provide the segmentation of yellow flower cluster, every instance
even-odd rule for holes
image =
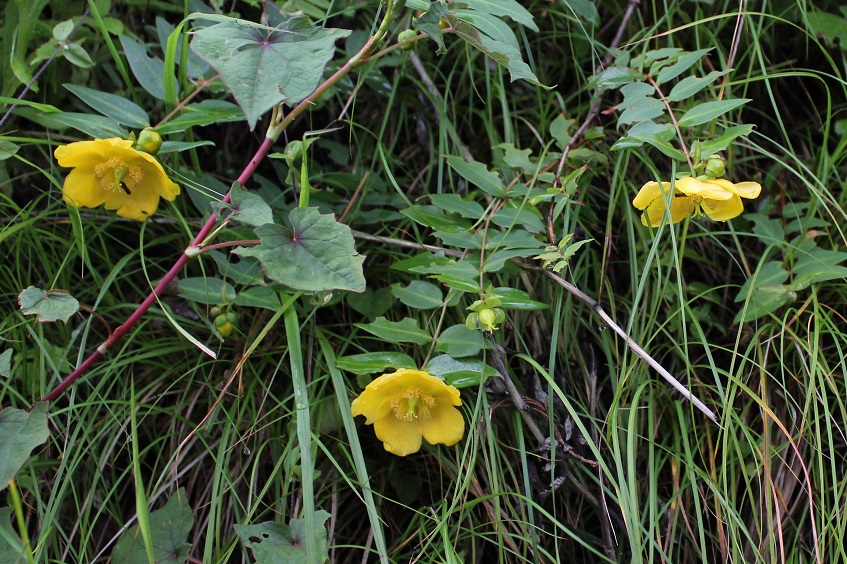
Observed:
[[[464,435],[464,419],[456,406],[461,406],[460,393],[455,387],[447,385],[444,381],[422,370],[400,369],[393,373],[382,375],[370,383],[358,398],[353,401],[351,407],[353,415],[365,415],[367,424],[373,424],[376,437],[384,443],[385,450],[399,456],[405,456],[416,452],[421,448],[422,438],[431,444],[455,445]]]
[[[67,203],[76,207],[95,208],[105,203],[105,209],[114,210],[120,216],[140,221],[145,220],[156,212],[160,197],[172,201],[180,192],[180,187],[169,179],[160,163],[151,155],[133,148],[133,141],[116,138],[75,142],[58,148],[54,152],[60,166],[74,168],[66,177],[63,188],[63,198]]]
[[[649,182],[644,185],[633,200],[633,205],[640,210],[644,210],[641,219],[644,226],[659,227],[668,210],[670,223],[678,223],[693,213],[695,217],[704,213],[714,221],[725,221],[738,216],[743,212],[742,198],[753,199],[761,193],[761,184],[754,182],[733,183],[725,179],[687,176],[672,182]],[[669,203],[666,198],[671,193]]]

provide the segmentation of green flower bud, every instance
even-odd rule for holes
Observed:
[[[226,315],[224,314],[220,314],[214,319],[214,323],[216,327],[216,328],[220,329],[221,327],[225,325],[229,322]]]
[[[226,338],[232,335],[236,328],[234,325],[227,322],[222,326],[216,328],[222,337]]]
[[[157,154],[162,144],[162,138],[153,128],[147,127],[141,131],[135,143],[134,148],[137,150],[145,152],[153,155]]]
[[[719,178],[723,176],[726,168],[724,159],[718,156],[712,156],[707,160],[705,169],[705,173],[709,176],[713,178]]]
[[[497,329],[496,322],[496,312],[492,309],[486,308],[479,311],[478,314],[480,326],[486,331],[490,332]]]
[[[417,36],[417,34],[414,30],[410,29],[405,29],[398,34],[398,43],[402,43],[411,39]],[[414,47],[414,43],[408,43],[401,46],[401,49],[405,51],[410,50]]]
[[[478,313],[470,313],[467,318],[465,324],[466,328],[472,331],[478,330],[479,318]]]

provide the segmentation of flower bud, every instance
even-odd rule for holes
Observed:
[[[398,34],[398,43],[402,43],[411,39],[415,38],[418,34],[412,29],[405,29]],[[401,49],[405,51],[413,49],[414,43],[406,43],[401,46]]]
[[[707,160],[705,169],[705,173],[709,176],[713,178],[719,178],[723,176],[725,172],[725,160],[718,156],[712,156]]]
[[[492,332],[497,329],[496,324],[496,314],[494,310],[489,308],[484,308],[478,312],[480,326],[486,331]]]
[[[139,135],[134,147],[136,149],[153,155],[157,154],[162,144],[162,138],[153,128],[147,127],[142,130]]]

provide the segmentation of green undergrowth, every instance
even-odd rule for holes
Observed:
[[[387,4],[312,0],[280,1],[250,33],[269,33],[239,52],[279,47],[298,77],[284,84],[232,86],[220,45],[242,25],[224,16],[260,22],[261,2],[9,2],[1,13],[0,110],[9,113],[0,133],[0,450],[5,489],[0,497],[0,562],[461,562],[838,562],[846,559],[847,293],[847,168],[847,15],[837,2],[730,3],[589,1],[448,3],[408,2],[389,21],[376,58],[351,70],[288,125],[230,206],[219,204],[274,126],[379,31]],[[69,170],[58,165],[53,150],[74,141],[134,134],[155,125],[166,142],[158,158],[183,192],[144,223],[118,218],[112,210],[69,207],[60,191]],[[397,368],[424,368],[460,389],[465,436],[454,446],[426,444],[408,457],[393,456],[349,405],[373,378]],[[632,201],[644,183],[691,176],[680,135],[699,176],[720,159],[728,181],[760,183],[759,197],[743,199],[744,213],[722,223],[694,213],[675,225],[645,226]],[[144,316],[72,385],[45,406],[40,402],[130,316],[181,255],[214,209],[220,215],[211,249],[194,255]],[[717,416],[715,421],[670,385],[629,344],[637,344]],[[23,292],[32,286],[45,301],[28,309]],[[582,300],[556,276],[593,299]],[[286,19],[298,9],[309,19]],[[609,50],[623,21],[618,47]]]

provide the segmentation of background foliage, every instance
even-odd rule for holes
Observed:
[[[0,524],[0,562],[120,562],[517,561],[845,561],[845,384],[847,312],[845,209],[847,11],[837,2],[631,2],[576,0],[435,4],[412,0],[391,20],[378,57],[359,66],[331,86],[285,131],[231,206],[219,203],[264,140],[274,105],[287,100],[283,115],[358,52],[382,21],[378,1],[290,0],[286,2],[10,0],[2,10],[0,172],[0,300],[0,459],[6,494]],[[184,194],[144,224],[119,220],[103,210],[72,209],[61,200],[62,171],[51,155],[57,145],[93,137],[123,137],[153,124],[166,140],[160,157]],[[397,366],[424,367],[462,389],[466,436],[456,447],[428,447],[406,458],[393,457],[349,411],[349,402],[375,374]],[[672,227],[645,228],[630,201],[643,183],[690,172],[679,135],[694,155],[723,154],[729,180],[761,182],[763,194],[727,224],[695,218]],[[38,402],[130,315],[185,249],[212,209],[229,218],[213,242],[229,243],[189,261],[176,283],[105,357],[48,407]],[[540,269],[542,252],[561,276],[600,303],[613,321],[718,414],[717,424],[675,393],[593,310]],[[476,300],[504,309],[505,319],[492,336],[465,326]],[[289,230],[316,224],[321,235],[291,251],[304,254],[296,270],[280,258]],[[291,65],[291,84],[261,84],[263,56]],[[333,252],[342,267],[305,275],[310,255],[329,260]],[[22,291],[53,290],[46,304]],[[220,47],[243,32],[238,53]],[[225,15],[268,26],[245,28]],[[565,151],[560,183],[554,176]]]

